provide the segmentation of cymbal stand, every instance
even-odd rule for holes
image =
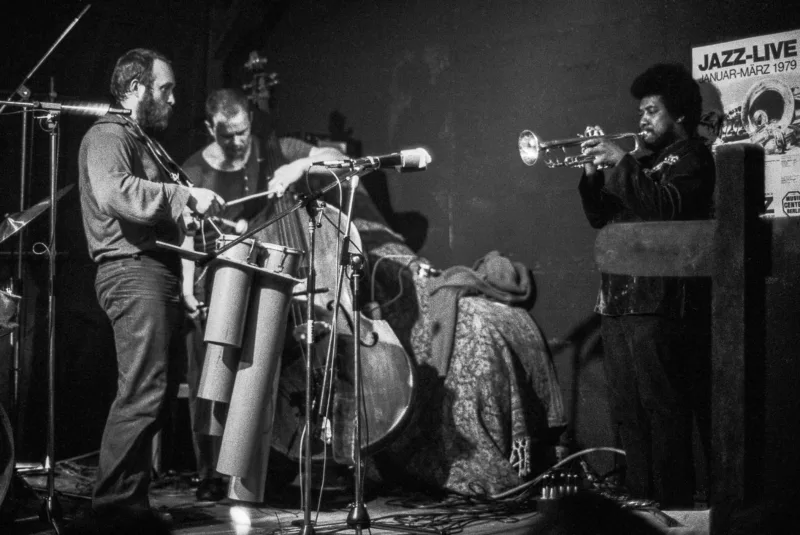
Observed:
[[[21,296],[19,305],[17,326],[11,334],[11,341],[13,354],[12,367],[12,384],[10,415],[14,432],[19,434],[19,410],[20,370],[22,363],[22,356],[24,339],[26,315],[23,284],[24,276],[23,254],[25,229],[20,229],[16,246],[17,259],[14,274],[11,281],[10,292]],[[20,173],[20,196],[19,203],[21,213],[26,207],[26,202],[28,170],[28,149],[29,115],[28,110],[23,110],[21,126]],[[19,93],[24,102],[29,98],[30,92],[26,87]]]

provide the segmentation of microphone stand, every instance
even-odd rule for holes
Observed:
[[[305,379],[306,383],[305,398],[305,438],[303,444],[304,451],[303,478],[303,525],[301,535],[314,535],[315,531],[311,518],[311,440],[311,408],[313,403],[311,390],[312,380],[312,352],[316,343],[314,329],[314,309],[313,296],[316,290],[315,246],[316,242],[316,229],[321,223],[317,222],[323,205],[317,198],[313,198],[305,205],[309,216],[308,228],[309,238],[309,271],[306,286],[306,348],[305,352],[306,360]]]
[[[44,248],[49,260],[48,269],[48,342],[47,381],[48,389],[45,462],[43,466],[47,476],[47,495],[43,501],[40,519],[51,524],[57,534],[61,531],[58,523],[62,518],[62,511],[55,495],[55,386],[55,309],[56,305],[55,286],[56,259],[57,255],[56,238],[57,203],[58,151],[60,133],[59,128],[60,113],[52,111],[40,118],[42,128],[49,134],[49,167],[50,203],[49,234],[48,242]],[[18,107],[36,107],[36,103],[18,102],[1,102]]]
[[[50,208],[49,243],[47,249],[49,257],[48,282],[48,398],[47,445],[45,461],[45,468],[47,475],[47,495],[44,500],[40,514],[40,518],[53,526],[57,535],[60,531],[58,523],[62,518],[62,510],[55,496],[55,381],[55,312],[56,302],[55,289],[56,253],[57,189],[58,161],[58,150],[60,135],[59,124],[60,114],[51,112],[42,120],[44,129],[49,134],[50,158]]]
[[[326,366],[332,363],[337,352],[338,340],[338,313],[341,301],[341,286],[347,266],[352,271],[352,311],[354,335],[354,397],[356,404],[353,445],[354,473],[354,500],[344,525],[325,525],[324,529],[335,533],[350,528],[358,534],[373,526],[385,530],[425,535],[442,533],[441,531],[371,521],[364,501],[362,468],[361,421],[364,404],[361,380],[361,353],[359,288],[365,259],[362,254],[349,252],[352,212],[356,191],[361,177],[375,170],[373,167],[356,167],[341,180],[351,182],[351,191],[344,219],[344,233],[333,306],[333,318],[331,328],[331,342],[328,352],[332,357],[326,360]],[[311,361],[313,318],[312,295],[316,273],[311,263],[307,287],[308,329],[306,343],[306,400],[304,479],[304,520],[299,535],[315,535],[315,529],[310,520],[311,456],[310,438],[311,420]],[[275,216],[272,220],[278,220],[301,206],[305,205],[312,216],[309,226],[311,252],[309,258],[314,259],[314,210],[319,210],[315,201],[339,183],[333,182],[286,212]],[[251,235],[272,222],[270,220],[246,235]],[[324,372],[326,380],[330,372],[327,368]],[[238,240],[247,239],[244,234]],[[223,253],[224,248],[215,253]],[[232,241],[227,247],[233,247]]]
[[[13,406],[11,412],[11,416],[15,430],[18,423],[19,397],[19,376],[22,350],[21,345],[24,332],[24,322],[25,316],[23,299],[20,306],[18,326],[12,334],[13,358],[12,371],[13,377],[11,399]],[[27,102],[31,95],[30,89],[25,85],[77,23],[90,8],[92,4],[88,4],[61,34],[25,77],[17,87],[0,106],[1,115],[7,106],[18,104],[9,100],[17,95],[22,103]],[[19,175],[20,189],[20,213],[26,209],[26,194],[28,174],[28,134],[29,130],[28,111],[23,109],[21,128],[20,171]],[[20,230],[17,242],[17,262],[14,276],[11,282],[11,292],[24,297],[23,278],[23,264],[24,230]]]
[[[52,525],[56,533],[61,532],[57,521],[61,519],[61,512],[54,495],[54,386],[55,380],[53,315],[55,304],[53,293],[53,286],[55,263],[55,231],[57,159],[58,135],[57,120],[52,120],[50,130],[51,160],[50,179],[51,187],[50,250],[48,326],[50,339],[48,361],[48,422],[47,449],[45,467],[48,477],[48,494],[43,504],[42,516]],[[25,313],[23,289],[23,262],[24,228],[17,238],[17,262],[14,279],[12,283],[12,292],[22,296],[16,333],[12,333],[13,354],[12,387],[11,401],[13,405],[12,412],[13,430],[19,432],[17,426],[19,422],[19,381]],[[24,104],[30,97],[31,92],[25,85],[92,5],[88,3],[61,34],[8,98],[18,95]],[[28,171],[27,163],[28,155],[28,111],[23,109],[21,130],[20,199],[20,213],[26,208],[26,194]],[[1,115],[8,105],[15,105],[15,102],[3,102],[0,108]]]
[[[359,290],[365,259],[362,254],[349,252],[352,211],[359,180],[364,173],[359,172],[348,178],[351,182],[351,191],[344,219],[345,232],[343,242],[333,307],[334,313],[332,324],[330,355],[336,356],[338,342],[337,315],[341,300],[341,287],[345,271],[349,267],[352,274],[351,281],[354,352],[353,356],[354,382],[353,386],[356,405],[355,409],[353,446],[354,476],[354,500],[344,524],[325,525],[324,529],[332,533],[351,528],[359,535],[366,529],[373,527],[391,531],[425,535],[443,533],[435,529],[415,528],[398,524],[372,522],[364,502],[362,467],[362,447],[361,420],[364,407],[363,391],[361,383],[361,340],[360,331],[361,325],[359,295]],[[326,368],[325,373],[326,379],[330,372]],[[370,172],[374,170],[371,166],[366,172]]]

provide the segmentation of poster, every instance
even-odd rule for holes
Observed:
[[[715,145],[723,143],[749,142],[761,145],[765,151],[765,200],[764,217],[800,217],[800,63],[799,50],[800,30],[784,32],[692,48],[693,76],[702,86],[704,105],[704,114],[700,124],[716,135]]]

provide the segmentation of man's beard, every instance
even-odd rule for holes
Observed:
[[[158,130],[163,130],[167,127],[172,111],[172,107],[167,103],[159,104],[153,97],[152,89],[148,88],[142,100],[138,104],[137,114],[140,125],[144,128],[152,128]]]

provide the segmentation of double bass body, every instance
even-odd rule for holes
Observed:
[[[361,451],[366,454],[376,451],[393,439],[408,419],[414,392],[414,365],[389,324],[382,320],[372,320],[354,308],[353,297],[347,278],[342,279],[338,314],[334,313],[335,293],[342,255],[338,248],[343,233],[337,222],[345,220],[336,208],[325,206],[322,210],[322,224],[316,227],[315,273],[316,289],[313,293],[315,336],[311,358],[312,368],[312,460],[320,460],[329,453],[337,463],[353,465],[357,399],[354,391],[356,338],[360,346],[361,386],[362,395],[361,432]],[[303,428],[305,424],[306,405],[305,341],[303,336],[291,336],[287,338],[278,386],[278,395],[272,433],[272,448],[293,460],[301,458]],[[304,296],[294,303],[288,328],[294,333],[305,333]],[[336,348],[330,382],[326,382],[324,376],[326,357],[332,345]],[[361,241],[355,226],[350,227],[350,252],[361,252]],[[305,211],[297,211],[300,228],[308,228],[310,217]],[[353,314],[359,314],[360,336],[355,336]],[[271,240],[282,237],[266,234],[262,238]],[[332,333],[336,334],[336,343],[331,339]]]

